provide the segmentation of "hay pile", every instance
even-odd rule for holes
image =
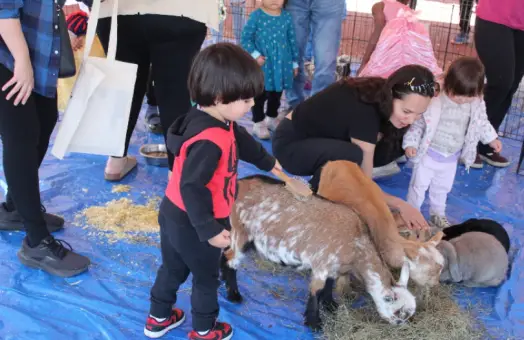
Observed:
[[[160,201],[160,197],[155,197],[150,199],[145,205],[140,205],[134,204],[128,197],[110,201],[104,206],[92,206],[82,211],[76,218],[76,224],[81,226],[87,224],[83,229],[89,229],[92,236],[104,236],[108,238],[110,242],[115,242],[119,240],[125,239],[129,241],[141,242],[148,237],[142,234],[149,233],[158,233],[159,229],[158,220],[158,205]]]
[[[131,186],[130,185],[126,185],[118,184],[119,185],[114,185],[112,188],[112,193],[126,193],[130,191],[131,190]]]
[[[323,319],[325,324],[322,339],[333,340],[422,340],[474,340],[481,339],[485,336],[482,330],[475,323],[474,319],[470,313],[460,308],[452,298],[452,290],[450,286],[441,285],[429,291],[417,293],[417,310],[410,322],[402,326],[392,326],[382,320],[377,313],[373,302],[369,299],[363,307],[354,307],[357,295],[353,294],[346,297],[344,302],[335,314],[324,314]]]

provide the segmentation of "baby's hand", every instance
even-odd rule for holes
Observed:
[[[500,153],[502,149],[502,144],[500,140],[496,139],[490,143],[489,142],[489,146],[493,149],[495,153]]]
[[[256,60],[259,65],[259,66],[263,66],[265,63],[266,58],[264,56],[260,56],[256,58]]]
[[[230,236],[230,232],[225,229],[221,232],[221,233],[208,240],[209,244],[217,248],[221,248],[222,249],[227,247],[230,246],[231,241]]]
[[[299,72],[299,69],[298,68],[294,68],[293,71],[294,78],[295,76],[296,78]]]
[[[412,147],[408,147],[405,149],[405,153],[408,158],[412,158],[416,156],[417,152],[416,148]]]

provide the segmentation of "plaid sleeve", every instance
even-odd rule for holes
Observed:
[[[22,8],[24,4],[24,0],[0,0],[0,19],[18,18],[19,16],[19,12],[20,8]]]

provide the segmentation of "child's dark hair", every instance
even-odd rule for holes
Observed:
[[[472,57],[460,57],[452,62],[448,69],[448,70],[444,79],[444,90],[446,94],[458,96],[473,97],[482,96],[484,89],[484,83],[485,73],[483,65],[479,59]]]
[[[240,47],[230,43],[218,43],[209,46],[198,53],[193,62],[188,79],[188,86],[191,98],[195,103],[203,107],[213,106],[219,102],[224,104],[228,104],[235,101],[249,99],[256,97],[264,91],[264,75],[262,70],[253,57]]]

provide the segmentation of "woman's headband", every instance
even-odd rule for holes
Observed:
[[[425,83],[418,85],[412,85],[415,80],[414,76],[410,81],[403,84],[398,84],[393,87],[394,90],[400,92],[406,92],[407,91],[422,95],[427,96],[433,97],[440,89],[440,84],[434,81]]]

